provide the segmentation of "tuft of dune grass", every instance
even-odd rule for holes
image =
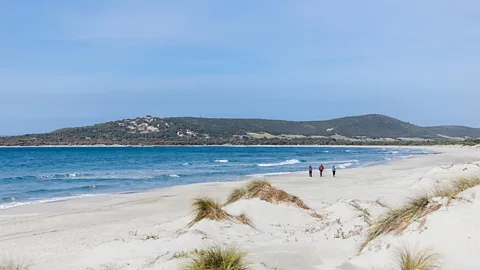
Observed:
[[[313,212],[310,213],[310,216],[317,219],[323,220],[324,218],[323,216],[313,211]]]
[[[215,220],[233,220],[233,217],[225,211],[222,208],[221,204],[214,200],[210,198],[206,197],[201,197],[195,199],[192,205],[194,208],[194,212],[196,213],[195,218],[187,225],[190,227],[204,219]]]
[[[206,197],[200,197],[195,199],[192,205],[194,207],[195,217],[188,225],[190,227],[202,220],[205,219],[220,221],[222,220],[227,221],[234,221],[236,220],[240,222],[253,228],[255,228],[249,218],[244,214],[237,216],[233,216],[228,213],[222,209],[222,205],[213,199]]]
[[[474,176],[472,177],[463,177],[458,179],[447,185],[434,188],[430,195],[426,194],[411,199],[401,207],[396,209],[391,209],[385,214],[381,216],[375,221],[373,223],[369,230],[367,238],[360,248],[360,252],[374,239],[384,234],[393,233],[397,234],[403,232],[412,222],[425,216],[430,213],[439,209],[441,205],[433,205],[429,206],[430,197],[439,197],[451,199],[456,199],[459,193],[474,187],[480,185],[480,176]]]
[[[377,204],[381,207],[386,208],[390,208],[390,207],[378,199],[374,202]]]
[[[31,268],[28,265],[16,262],[13,260],[7,260],[0,262],[0,270],[28,270]]]
[[[369,225],[372,225],[371,218],[371,214],[368,210],[367,208],[362,208],[357,202],[353,201],[349,203],[354,209],[361,213],[359,217],[363,217],[364,221]]]
[[[393,233],[397,234],[402,232],[414,221],[425,216],[429,213],[438,209],[429,207],[429,201],[430,197],[427,195],[422,195],[410,199],[410,200],[401,207],[397,209],[392,209],[374,221],[369,230],[367,238],[360,248],[360,252],[374,239],[384,234]]]
[[[253,224],[250,219],[250,218],[247,217],[246,214],[243,213],[241,214],[240,215],[235,217],[238,221],[253,228],[256,228],[253,225]]]
[[[480,185],[480,176],[476,176],[472,177],[466,177],[460,178],[454,182],[454,187],[461,192]]]
[[[247,199],[258,198],[265,201],[272,203],[291,203],[303,209],[310,210],[310,208],[301,200],[296,196],[294,196],[282,190],[280,190],[272,186],[268,181],[264,180],[253,180],[246,185],[243,189],[236,189],[231,195],[227,203],[231,203],[237,201],[241,199]]]
[[[237,188],[232,192],[227,200],[226,204],[230,204],[240,200],[246,197],[247,196],[247,192],[246,188]]]
[[[283,190],[278,189],[273,186],[266,180],[253,180],[246,184],[245,187],[236,189],[231,193],[228,199],[226,204],[230,204],[242,199],[250,199],[257,198],[264,201],[271,203],[283,203],[292,204],[300,208],[311,211],[310,215],[315,218],[324,219],[321,215],[315,212],[302,201],[299,197],[292,195],[288,193]]]
[[[480,185],[480,177],[478,176],[475,176],[471,177],[463,177],[458,179],[454,181],[448,185],[446,185],[434,188],[433,192],[433,196],[436,197],[442,197],[446,198],[453,199],[457,198],[458,194],[464,191],[474,187]]]
[[[218,246],[214,246],[207,249],[198,252],[194,254],[191,262],[186,266],[185,270],[247,270],[246,261],[245,262],[246,253],[242,251],[235,247],[227,247],[223,248]]]
[[[396,262],[399,269],[404,270],[434,270],[439,269],[438,261],[439,257],[437,253],[433,252],[431,249],[415,250],[411,250],[407,248],[403,248],[397,252],[396,257]]]

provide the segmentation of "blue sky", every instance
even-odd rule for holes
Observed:
[[[0,1],[0,134],[6,135],[48,131],[67,126],[75,126],[151,114],[157,116],[251,117],[296,120],[315,120],[370,113],[381,113],[420,125],[457,124],[480,127],[478,108],[480,77],[480,3],[476,1],[425,0],[421,1],[311,1],[255,0],[233,1],[165,1],[87,0],[79,1]]]

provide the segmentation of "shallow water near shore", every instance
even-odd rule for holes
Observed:
[[[431,153],[421,149],[389,148],[287,147],[157,147],[153,148],[121,147],[58,147],[44,148],[0,148],[0,209],[26,204],[56,201],[75,197],[105,194],[134,192],[143,190],[195,183],[222,181],[234,181],[254,177],[304,171],[311,165],[317,171],[321,162],[328,169],[334,164],[339,171],[349,168],[369,166]]]

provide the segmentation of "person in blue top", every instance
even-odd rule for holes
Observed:
[[[332,167],[333,177],[335,177],[336,172],[336,168],[334,164]]]

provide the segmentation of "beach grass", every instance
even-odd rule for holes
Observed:
[[[230,204],[240,200],[246,197],[247,196],[247,192],[246,188],[237,188],[231,193],[226,203],[226,204]]]
[[[372,225],[371,217],[371,213],[369,212],[367,208],[364,208],[360,206],[357,202],[353,201],[349,203],[353,208],[359,212],[360,212],[360,217],[363,217],[364,221],[369,225]]]
[[[191,227],[200,221],[204,219],[219,221],[236,221],[254,228],[253,224],[246,214],[242,213],[240,216],[235,216],[231,215],[222,209],[222,205],[218,202],[211,198],[205,197],[200,197],[195,199],[192,205],[194,208],[195,217],[187,226]]]
[[[190,227],[204,219],[215,220],[219,221],[220,220],[233,220],[232,216],[222,209],[222,205],[213,199],[206,197],[201,197],[194,199],[192,206],[194,207],[195,217],[188,225]]]
[[[420,218],[437,209],[429,207],[429,202],[430,196],[425,194],[412,198],[400,208],[390,210],[386,213],[375,220],[369,230],[367,238],[361,246],[360,251],[361,251],[374,239],[382,235],[390,233],[395,233],[397,234],[403,232],[412,222]]]
[[[310,211],[310,215],[315,218],[323,219],[323,217],[305,204],[299,197],[292,195],[288,193],[283,190],[275,188],[271,183],[266,180],[262,179],[253,180],[246,184],[244,187],[235,189],[230,195],[226,203],[226,204],[230,204],[243,199],[250,199],[257,198],[264,201],[271,203],[281,203],[292,204],[300,208]]]
[[[252,222],[245,213],[244,213],[240,214],[241,215],[235,217],[237,220],[243,224],[247,225],[253,228],[255,228]]]
[[[360,251],[361,251],[374,239],[384,234],[393,233],[397,234],[402,232],[414,221],[426,216],[426,215],[439,209],[441,205],[429,205],[430,199],[434,197],[438,197],[452,199],[457,199],[459,193],[474,187],[480,185],[480,176],[474,176],[459,178],[448,185],[441,186],[433,188],[433,191],[413,198],[399,208],[395,209],[391,209],[386,213],[373,222],[369,230],[367,238],[361,246]]]
[[[451,183],[447,185],[439,186],[434,188],[433,193],[433,197],[442,197],[447,198],[452,200],[457,198],[459,193],[474,187],[480,185],[480,176],[473,176],[471,177],[463,177],[459,178]]]
[[[384,203],[385,202],[380,201],[380,199],[378,199],[374,202],[381,207],[386,208],[390,208],[389,206]]]
[[[192,261],[186,266],[185,270],[247,270],[245,258],[247,254],[235,247],[227,247],[213,246],[209,248],[197,252],[192,255]]]
[[[5,260],[1,262],[0,263],[0,270],[29,270],[30,268],[31,267],[27,265],[22,263],[17,262],[13,260]]]
[[[471,177],[463,177],[456,180],[453,184],[453,185],[459,192],[459,193],[474,187],[480,185],[480,176],[475,176]]]
[[[290,194],[282,190],[278,189],[273,186],[266,180],[253,180],[248,183],[244,188],[240,188],[233,191],[228,200],[227,203],[232,203],[237,201],[241,199],[250,199],[255,198],[272,203],[289,203],[293,204],[302,209],[311,210],[303,201],[296,196]]]
[[[412,250],[405,247],[405,248],[398,250],[396,254],[396,261],[398,269],[405,270],[432,270],[439,269],[438,261],[439,255],[430,249],[418,249]]]

